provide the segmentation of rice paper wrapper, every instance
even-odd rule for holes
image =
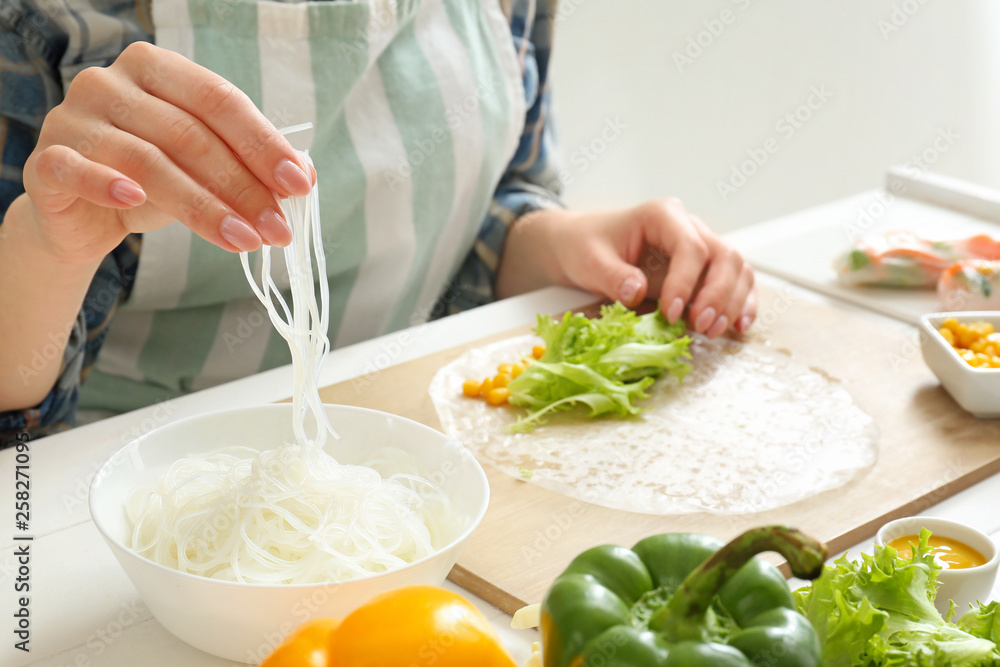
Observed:
[[[462,394],[463,381],[495,375],[498,363],[511,363],[528,356],[539,338],[529,335],[509,339],[469,351],[437,372],[429,389],[444,432],[462,441],[480,458],[512,476],[583,501],[621,510],[662,515],[701,512],[740,514],[763,511],[786,505],[843,485],[877,460],[878,431],[871,417],[861,410],[837,380],[794,361],[789,355],[762,344],[694,336],[691,347],[694,369],[681,383],[673,378],[660,379],[648,390],[651,396],[640,403],[645,412],[630,418],[586,418],[584,409],[558,414],[529,433],[513,433],[507,428],[525,411],[513,406],[494,407]]]

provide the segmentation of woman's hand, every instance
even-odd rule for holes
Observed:
[[[580,287],[633,307],[646,298],[659,299],[665,316],[673,323],[687,311],[687,320],[694,330],[715,338],[731,327],[740,332],[747,331],[757,313],[753,271],[740,255],[710,231],[700,219],[688,212],[679,200],[669,198],[651,201],[629,209],[609,212],[584,213],[553,209],[535,212],[518,221],[507,238],[496,285],[500,296],[508,296],[553,283]]]
[[[85,69],[74,80],[63,101],[45,118],[36,148],[25,165],[23,181],[32,205],[31,217],[37,243],[60,262],[77,264],[98,262],[131,232],[145,232],[179,220],[210,242],[230,251],[254,250],[263,243],[286,245],[292,237],[275,197],[306,194],[312,186],[292,147],[241,91],[221,77],[172,52],[141,42],[130,45],[110,67]]]

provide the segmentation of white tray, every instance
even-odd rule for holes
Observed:
[[[861,235],[906,228],[933,239],[957,238],[983,233],[1000,237],[1000,192],[940,175],[913,175],[911,170],[896,168],[888,171],[885,189],[873,190],[731,233],[725,237],[755,268],[824,294],[860,305],[911,324],[917,324],[921,315],[942,310],[935,291],[898,288],[862,288],[841,286],[836,280],[832,261]]]

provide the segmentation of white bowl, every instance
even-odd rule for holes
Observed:
[[[961,322],[985,321],[991,323],[996,331],[1000,331],[1000,311],[971,311],[967,312],[943,312],[924,315],[920,320],[920,338],[923,357],[928,367],[932,370],[946,390],[961,407],[978,418],[1000,418],[1000,369],[982,369],[971,366],[959,356],[958,352],[940,335],[938,329],[945,320],[953,317]]]
[[[184,641],[208,653],[231,660],[258,663],[287,633],[307,619],[319,617],[342,617],[377,594],[408,584],[442,584],[486,510],[489,497],[488,483],[480,464],[459,442],[431,428],[408,419],[369,409],[326,405],[330,421],[341,437],[328,440],[325,450],[343,463],[361,463],[372,450],[395,446],[413,455],[421,469],[415,471],[437,483],[447,494],[457,516],[446,545],[435,554],[396,570],[336,583],[284,585],[245,584],[214,580],[169,569],[138,555],[124,544],[129,531],[124,510],[124,502],[137,488],[153,484],[171,463],[182,457],[205,454],[233,444],[263,450],[294,440],[291,430],[291,404],[276,404],[214,413],[174,422],[138,438],[110,458],[95,475],[90,491],[90,507],[93,520],[153,615],[166,629]]]
[[[949,610],[949,600],[953,600],[958,608],[957,613],[959,617],[978,601],[988,602],[991,597],[1000,563],[997,547],[988,535],[968,525],[949,520],[925,516],[903,518],[889,522],[878,531],[875,540],[876,544],[885,545],[897,538],[908,535],[919,535],[921,528],[927,528],[932,534],[957,540],[979,551],[988,561],[982,566],[960,569],[941,569],[938,574],[939,586],[934,605],[943,616]]]

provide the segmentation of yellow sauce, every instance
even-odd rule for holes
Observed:
[[[943,569],[962,569],[980,566],[986,564],[986,558],[976,550],[965,544],[951,538],[935,535],[931,535],[929,539],[929,545],[936,561]],[[907,535],[894,539],[887,544],[896,549],[899,557],[907,559],[912,558],[912,549],[910,544],[919,544],[919,537],[915,535]]]

